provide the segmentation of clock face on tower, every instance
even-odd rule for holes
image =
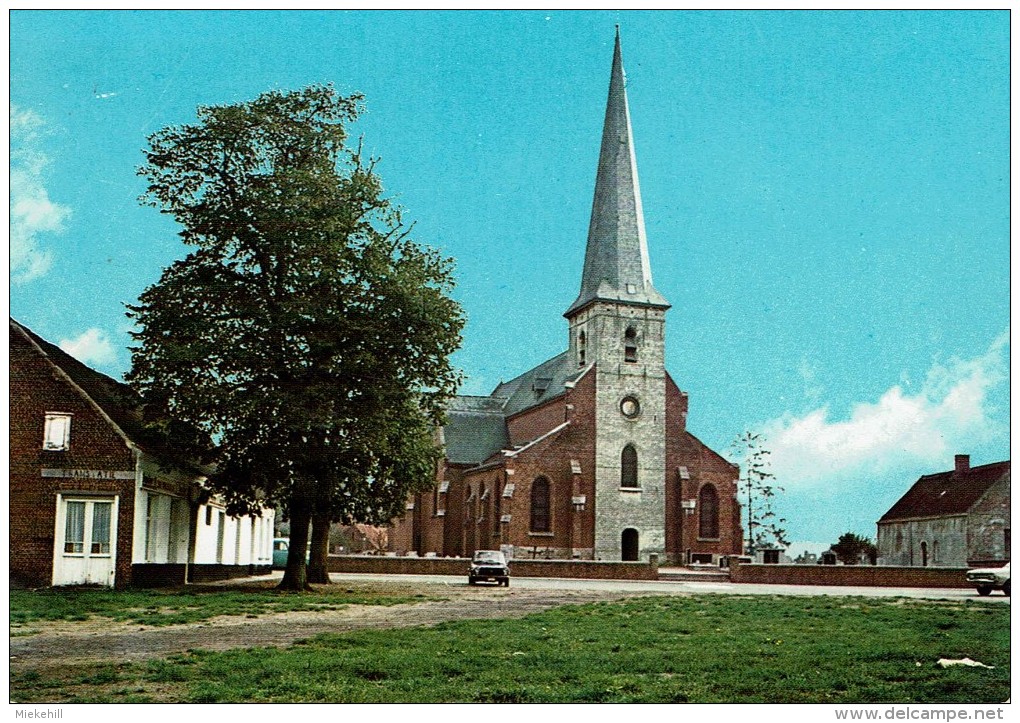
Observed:
[[[628,419],[635,419],[640,413],[640,405],[637,399],[632,396],[627,396],[621,401],[620,406],[621,413]]]

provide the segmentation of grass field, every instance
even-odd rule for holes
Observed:
[[[195,652],[153,662],[11,674],[11,699],[21,702],[618,702],[812,702],[816,703],[1001,702],[1009,696],[1009,606],[976,602],[954,603],[899,599],[699,596],[637,599],[621,602],[561,607],[521,619],[443,623],[434,627],[362,631],[338,635],[323,635],[288,648],[254,648],[224,652]],[[937,659],[971,657],[995,668],[940,668]]]
[[[32,623],[40,621],[83,621],[92,618],[103,618],[152,626],[164,626],[199,622],[221,615],[256,617],[275,612],[318,610],[335,610],[351,604],[372,605],[392,605],[439,598],[415,592],[411,587],[399,588],[367,585],[322,587],[313,594],[283,593],[274,589],[271,583],[240,588],[236,587],[221,589],[213,587],[199,588],[114,591],[107,588],[76,588],[29,591],[13,589],[10,594],[10,621],[13,634],[17,634]]]

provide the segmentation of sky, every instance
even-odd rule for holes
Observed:
[[[619,23],[653,278],[673,307],[667,314],[666,368],[690,398],[688,429],[727,457],[731,441],[746,429],[764,434],[782,494],[775,501],[793,541],[833,542],[846,530],[874,538],[876,521],[920,475],[953,468],[953,454],[970,454],[973,465],[1009,459],[1009,14],[1005,11],[497,11],[14,11],[10,13],[10,312],[13,317],[99,370],[118,378],[130,365],[125,308],[186,250],[171,219],[138,202],[144,183],[136,174],[149,135],[166,126],[194,122],[196,106],[246,102],[264,91],[331,82],[343,93],[364,93],[367,111],[352,129],[375,158],[386,190],[415,224],[414,237],[456,260],[457,297],[469,318],[455,363],[466,375],[462,393],[482,394],[566,349],[565,311],[578,293],[612,56],[614,25]]]

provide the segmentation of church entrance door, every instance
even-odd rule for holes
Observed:
[[[631,528],[623,530],[621,538],[622,561],[638,561],[639,557],[639,543],[638,530]]]

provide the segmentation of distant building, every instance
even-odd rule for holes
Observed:
[[[126,385],[93,370],[11,318],[10,323],[10,461],[9,484],[10,522],[10,577],[13,584],[32,586],[91,584],[121,588],[132,585],[166,585],[183,583],[188,579],[212,579],[269,572],[275,511],[267,508],[259,518],[231,518],[203,486],[204,472],[174,450],[173,440],[151,432],[141,423],[140,398]]]
[[[619,41],[617,36],[580,292],[565,314],[569,330],[568,349],[481,397],[459,396],[451,401],[442,438],[447,452],[432,492],[408,499],[406,515],[393,523],[389,547],[400,554],[470,555],[474,550],[502,548],[517,557],[647,560],[652,554],[673,562],[717,563],[720,556],[742,553],[742,534],[736,484],[738,469],[686,430],[688,399],[665,369],[665,313],[671,306],[652,283]]]
[[[878,522],[878,552],[880,565],[959,567],[1004,563],[1010,559],[1010,462],[1006,461],[971,467],[969,455],[960,454],[955,456],[955,468],[950,471],[922,476]]]

